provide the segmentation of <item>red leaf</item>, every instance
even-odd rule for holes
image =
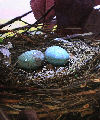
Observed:
[[[70,30],[71,33],[68,34],[78,33],[76,32],[81,33],[82,31],[81,27],[82,28],[83,28],[89,15],[93,9],[94,4],[93,0],[55,0],[56,4],[56,10],[55,8],[57,20],[58,29],[62,29],[67,28],[66,32],[67,34]],[[79,29],[74,29],[76,28],[81,28]],[[72,29],[68,29],[69,28],[70,28]],[[64,30],[62,30],[63,31],[64,33]]]
[[[55,15],[56,15],[58,30],[58,32],[62,34],[62,33],[66,35],[66,34],[83,33],[84,31],[83,27],[84,29],[85,24],[88,24],[88,20],[89,22],[88,18],[92,12],[94,15],[93,8],[94,6],[100,4],[100,0],[31,0],[31,5],[35,18],[38,19],[39,19],[52,5],[53,7],[54,1],[56,5],[55,10],[52,10],[47,16],[45,20],[46,21],[40,21],[43,22],[51,24],[50,22]],[[85,32],[89,32],[86,28],[85,31]],[[50,29],[52,26],[52,25],[48,28]],[[92,29],[94,29],[93,27]],[[96,22],[96,19],[95,20]],[[91,32],[91,29],[90,30]]]
[[[100,5],[100,0],[93,0],[95,1],[95,5]]]
[[[89,16],[87,20],[85,27],[84,25],[85,30],[87,30],[87,31],[95,33],[95,35],[97,35],[100,33],[100,11],[98,10],[93,9],[93,10]],[[99,39],[100,39],[100,35],[99,35]],[[95,36],[97,37],[98,37],[98,36]]]
[[[48,9],[50,9],[52,5],[53,7],[54,1],[55,0],[31,0],[31,7],[35,17],[37,19],[42,18],[40,17],[44,15],[43,14],[47,13],[45,12],[48,11]],[[46,19],[45,17],[45,22],[50,22],[55,15],[55,11],[53,10],[47,15]],[[43,22],[44,22],[44,21],[40,21]]]

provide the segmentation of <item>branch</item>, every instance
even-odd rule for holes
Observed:
[[[38,19],[35,23],[27,26],[27,30],[22,33],[26,33],[30,28],[35,26],[39,24],[40,23],[42,23],[40,21],[45,18],[52,9],[54,9],[55,5],[55,4],[52,6],[51,7],[44,15],[43,13],[43,16]]]
[[[43,16],[38,19],[35,23],[31,24],[21,27],[12,29],[13,30],[26,29],[27,29],[27,31],[32,27],[34,27],[39,24],[42,19],[44,19],[44,17],[46,17],[51,10],[56,6],[54,4]],[[26,32],[25,30],[24,34]]]
[[[8,22],[1,25],[0,24],[0,29],[1,29],[6,26],[13,23],[14,22],[21,19],[23,17],[32,12],[33,11],[30,11],[26,13],[13,19],[9,21]]]
[[[39,24],[42,19],[46,17],[51,10],[54,9],[55,5],[55,4],[52,6],[51,7],[43,16],[38,19],[35,23],[26,25],[26,26],[21,27],[12,29],[13,30],[26,29],[27,29],[24,33],[32,27],[33,27]],[[0,29],[1,29],[6,26],[13,23],[14,22],[21,19],[23,17],[32,12],[33,11],[29,11],[29,12],[24,14],[24,15],[17,17],[11,20],[4,24],[0,25]]]

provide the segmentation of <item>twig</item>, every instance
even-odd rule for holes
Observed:
[[[9,120],[1,109],[0,110],[0,120]]]
[[[78,37],[83,37],[84,38],[86,36],[92,36],[94,34],[91,32],[87,33],[79,34],[67,35],[68,36],[63,38],[68,39],[72,39]]]
[[[20,20],[21,21],[26,24],[30,25],[32,25],[26,22],[26,21]]]
[[[8,22],[1,25],[0,24],[0,29],[1,29],[6,26],[13,23],[14,22],[21,19],[23,17],[32,12],[33,11],[30,11],[26,13],[13,19],[9,21]]]

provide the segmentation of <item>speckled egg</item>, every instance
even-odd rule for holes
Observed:
[[[30,50],[32,51],[28,51],[26,52],[21,54],[18,58],[18,63],[19,67],[26,69],[36,69],[41,66],[44,59],[44,55],[41,51],[35,50]]]
[[[45,52],[45,56],[47,61],[51,64],[56,65],[60,65],[58,66],[64,65],[68,62],[69,56],[69,55],[66,50],[58,46],[50,46],[52,47],[48,47]]]

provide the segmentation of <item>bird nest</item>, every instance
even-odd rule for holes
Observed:
[[[94,38],[86,35],[84,38],[82,35],[75,36],[71,38],[72,37],[60,37],[54,32],[42,34],[43,32],[39,31],[34,34],[34,33],[17,34],[9,38],[8,37],[4,39],[2,44],[6,46],[9,41],[13,47],[9,50],[11,54],[9,59],[3,56],[0,60],[0,98],[0,107],[7,113],[11,120],[15,120],[20,119],[19,114],[20,110],[30,109],[34,109],[37,113],[39,119],[42,120],[71,120],[75,118],[78,120],[81,119],[89,119],[94,120],[94,118],[99,119],[99,110],[100,101],[99,103],[100,97],[99,99],[100,93],[100,73],[99,69],[100,63],[99,46],[99,42],[95,42],[90,39]],[[17,64],[18,56],[22,53],[28,50],[34,49],[39,50],[43,52],[45,51],[47,47],[48,47],[53,45],[57,45],[67,50],[70,55],[70,58],[65,66],[54,66],[50,64],[45,60],[43,64],[39,69],[35,70],[27,70],[19,68]]]
[[[76,34],[69,36],[63,37],[59,36],[54,32],[46,32],[42,29],[41,31],[39,24],[40,20],[46,16],[48,12],[38,20],[32,25],[28,24],[27,26],[18,28],[11,30],[0,30],[0,35],[3,36],[3,41],[0,37],[1,46],[0,44],[0,51],[3,51],[0,54],[0,119],[7,120],[5,116],[2,111],[7,114],[10,120],[22,120],[20,115],[20,111],[27,110],[31,110],[29,111],[35,110],[39,119],[40,120],[75,120],[73,119],[82,120],[99,120],[100,118],[100,77],[100,42],[96,40],[94,36],[90,33],[84,34]],[[45,61],[39,69],[35,70],[27,70],[19,68],[17,64],[18,60],[18,56],[24,52],[34,49],[42,51],[44,53],[46,49],[53,45],[57,45],[67,50],[70,55],[70,59],[69,59],[67,64],[63,66],[54,66]],[[23,15],[15,18],[2,25],[0,25],[0,29],[18,20],[22,21],[21,18],[33,11],[31,11]],[[37,26],[37,30],[30,31],[31,26]],[[31,120],[31,111],[29,116],[23,120]],[[12,33],[9,38],[8,33]]]

